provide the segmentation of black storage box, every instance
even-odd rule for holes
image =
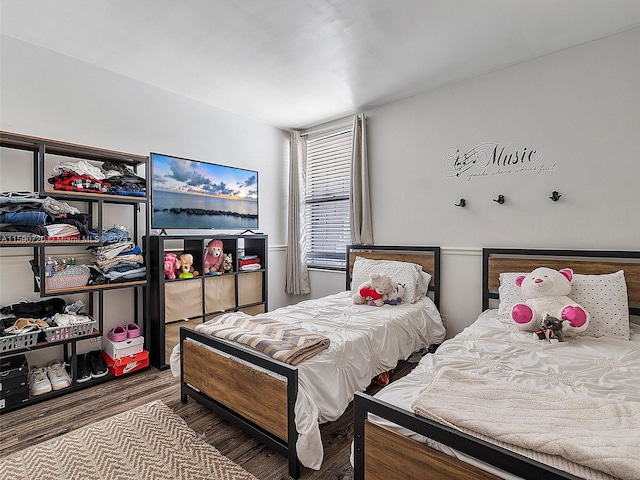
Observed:
[[[28,385],[27,375],[29,370],[29,367],[25,355],[21,354],[17,355],[0,357],[0,393],[24,385]],[[4,396],[0,398],[5,398]]]
[[[15,395],[11,395],[5,398],[0,399],[0,411],[1,413],[4,409],[13,408],[27,402],[29,399],[29,390],[28,386],[22,390],[23,392]]]

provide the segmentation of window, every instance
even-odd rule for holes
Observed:
[[[307,265],[311,267],[342,269],[346,267],[345,255],[346,247],[350,242],[350,202],[349,198],[352,144],[352,126],[315,135],[310,134],[307,140],[306,187],[305,206],[305,233]]]

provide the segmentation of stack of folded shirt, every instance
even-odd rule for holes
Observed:
[[[250,255],[248,256],[242,256],[238,257],[238,261],[240,270],[244,271],[248,271],[259,270],[262,268],[260,262],[261,262],[260,258],[256,255]]]
[[[115,164],[108,162],[104,162],[101,169],[105,175],[106,179],[111,185],[108,193],[114,195],[119,195],[138,196],[142,197],[146,196],[145,188],[147,180],[137,175],[126,166]]]
[[[30,241],[75,239],[88,236],[87,226],[89,221],[89,214],[81,214],[79,210],[67,204],[48,197],[43,200],[39,198],[38,192],[17,192],[7,191],[0,193],[0,223],[8,224],[0,228],[0,240],[15,241]]]
[[[111,194],[109,195],[146,196],[146,180],[136,174],[126,166],[105,162],[99,167],[84,160],[74,162],[61,162],[54,167],[53,176],[47,180],[58,190]]]
[[[104,245],[99,247],[91,248],[92,253],[96,255],[97,259],[96,263],[104,278],[110,282],[120,282],[146,278],[146,270],[141,248],[131,241],[129,235],[128,231],[121,226],[116,226],[103,234]]]

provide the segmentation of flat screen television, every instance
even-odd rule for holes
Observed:
[[[258,172],[250,170],[156,153],[150,153],[151,193],[150,197],[151,211],[151,229],[258,229]]]

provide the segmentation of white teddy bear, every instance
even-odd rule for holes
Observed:
[[[369,281],[362,283],[357,289],[356,291],[352,296],[354,304],[365,304],[378,307],[383,306],[388,295],[397,288],[397,283],[388,276],[384,274],[376,273],[370,273],[369,277]]]
[[[517,303],[512,307],[511,317],[521,330],[534,331],[539,327],[539,323],[548,315],[562,320],[562,329],[565,334],[572,335],[585,331],[589,323],[590,315],[582,306],[576,303],[567,296],[571,290],[571,282],[573,278],[573,271],[568,268],[557,270],[541,266],[525,276],[519,276],[514,282],[519,286],[524,297],[528,299],[525,303]]]

